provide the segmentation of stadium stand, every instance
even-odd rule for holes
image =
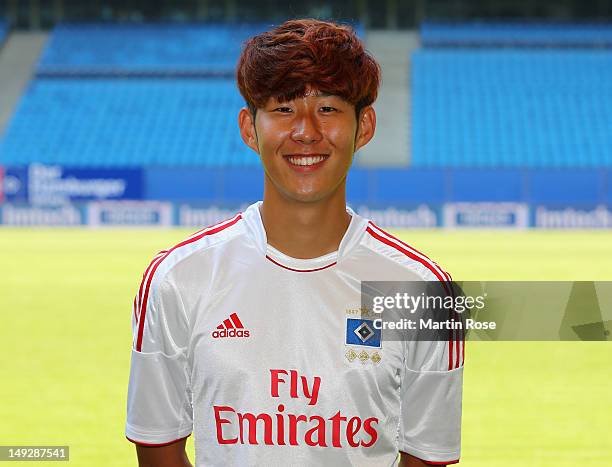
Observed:
[[[9,165],[24,165],[34,162],[93,167],[151,166],[166,167],[252,167],[259,163],[241,144],[235,122],[236,111],[243,104],[232,79],[214,77],[214,73],[233,73],[240,42],[263,25],[67,24],[56,27],[38,65],[39,76],[31,82],[0,143],[0,162]],[[594,49],[472,49],[460,48],[425,48],[411,54],[412,129],[411,164],[414,168],[492,167],[599,167],[612,165],[612,135],[605,123],[612,120],[612,68],[607,51]],[[161,75],[151,78],[126,79],[133,72],[157,72]],[[495,27],[506,32],[513,28],[495,25],[479,29],[495,35]],[[181,70],[195,73],[190,79],[178,78],[174,73]],[[433,24],[426,24],[423,31],[432,30]]]
[[[0,163],[8,165],[26,165],[32,163],[58,164],[76,167],[243,167],[256,166],[260,163],[241,142],[236,122],[237,112],[244,103],[236,88],[233,76],[242,41],[268,26],[258,24],[65,24],[56,26],[39,61],[36,76],[24,94],[0,143]],[[356,25],[357,32],[363,34],[362,26]]]
[[[241,142],[236,122],[237,111],[244,103],[232,78],[243,41],[267,26],[259,24],[101,24],[62,24],[55,28],[39,61],[36,76],[24,94],[0,144],[0,163],[8,165],[26,165],[34,162],[82,167],[241,167],[258,166],[258,161]],[[363,35],[363,27],[356,25],[356,29]]]
[[[56,25],[40,62],[38,70],[38,74],[89,73],[112,72],[118,73],[135,72],[170,72],[175,71],[208,73],[213,74],[233,73],[243,41],[252,35],[265,29],[265,25],[251,24],[110,24],[99,23],[89,24],[68,24]]]
[[[6,165],[22,165],[35,162],[64,165],[101,167],[198,166],[208,167],[258,165],[258,160],[243,146],[236,123],[237,110],[244,104],[232,80],[210,78],[205,80],[181,79],[165,80],[157,79],[38,79],[32,82],[24,95],[0,145],[0,161]]]
[[[612,62],[608,51],[588,49],[580,50],[470,49],[421,49],[412,56],[413,165],[420,167],[589,167],[612,166],[612,132],[609,125],[612,118]]]
[[[262,25],[195,24],[189,25],[157,24],[63,24],[55,28],[39,61],[36,78],[31,82],[13,116],[0,143],[0,161],[7,165],[25,165],[33,162],[84,167],[178,167],[195,166],[208,167],[257,165],[257,159],[249,154],[240,139],[236,123],[236,115],[243,102],[232,79],[224,79],[217,76],[233,77],[236,62],[243,39],[262,29]],[[188,74],[190,79],[180,78],[181,74]]]
[[[427,47],[456,46],[476,47],[509,46],[544,47],[612,47],[612,25],[604,23],[552,23],[508,22],[478,22],[462,23],[424,22],[421,27],[421,36],[422,44]]]
[[[612,117],[612,68],[608,51],[595,48],[479,47],[418,47],[417,37],[393,34],[368,43],[381,59],[387,90],[382,89],[378,108],[380,128],[402,126],[379,134],[386,145],[373,146],[366,162],[350,171],[347,197],[355,206],[386,207],[419,203],[432,208],[424,214],[430,223],[444,202],[513,202],[586,208],[611,201],[612,133],[608,127]],[[68,178],[74,169],[114,169],[133,168],[142,174],[142,199],[178,202],[242,203],[260,197],[262,176],[258,158],[242,144],[236,124],[236,112],[243,104],[232,77],[239,46],[229,48],[225,42],[244,33],[225,25],[226,33],[212,33],[201,25],[187,25],[187,31],[198,31],[209,39],[185,39],[189,34],[158,33],[162,25],[93,25],[91,38],[84,25],[57,26],[15,111],[0,141],[0,163],[11,176],[25,181],[33,163],[64,167]],[[19,32],[9,39],[4,55],[12,50],[31,59],[15,81],[27,82],[45,38],[36,36],[36,48],[17,41]],[[29,195],[23,190],[6,198],[22,203]],[[19,96],[22,88],[13,87],[2,94]],[[398,53],[411,60],[393,60]],[[399,138],[405,138],[405,144],[394,143]],[[14,64],[3,69],[13,72]],[[9,82],[2,78],[0,88]]]
[[[121,24],[103,23],[63,23],[55,27],[39,64],[38,75],[87,74],[182,74],[222,76],[232,77],[243,42],[251,36],[269,28],[270,24],[250,23],[201,23],[187,24],[153,23],[138,24],[130,23]],[[364,35],[364,28],[357,22],[354,27],[359,35]]]

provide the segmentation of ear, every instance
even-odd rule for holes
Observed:
[[[248,108],[245,107],[240,110],[238,117],[239,128],[242,139],[245,144],[259,154],[259,149],[257,140],[257,136],[255,128],[255,122],[253,116]]]
[[[359,116],[357,132],[355,140],[355,151],[366,145],[374,136],[376,125],[376,114],[372,106],[367,106],[362,109]]]

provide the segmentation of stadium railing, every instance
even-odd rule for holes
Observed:
[[[590,169],[473,169],[367,168],[353,167],[349,172],[347,186],[347,197],[354,205],[403,207],[413,205],[439,205],[450,202],[481,202],[502,203],[506,202],[559,205],[576,205],[591,206],[599,204],[612,204],[612,170],[603,168]],[[145,189],[147,198],[177,202],[201,201],[213,203],[222,201],[239,203],[251,199],[257,199],[261,196],[263,176],[261,167],[235,168],[229,171],[222,168],[152,168],[145,171]]]

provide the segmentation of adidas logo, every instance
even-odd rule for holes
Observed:
[[[245,337],[245,338],[250,336],[249,330],[245,329],[237,314],[233,313],[219,325],[218,324],[217,329],[212,332],[212,337],[215,338],[241,337]]]

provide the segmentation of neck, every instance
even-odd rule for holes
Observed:
[[[268,244],[287,255],[292,257],[305,259],[318,257],[338,250],[341,241],[350,223],[351,217],[346,211],[346,201],[344,183],[328,198],[315,202],[302,202],[290,199],[282,195],[275,189],[269,187],[270,181],[266,180],[264,188],[264,199],[261,208],[261,215],[267,238]]]

